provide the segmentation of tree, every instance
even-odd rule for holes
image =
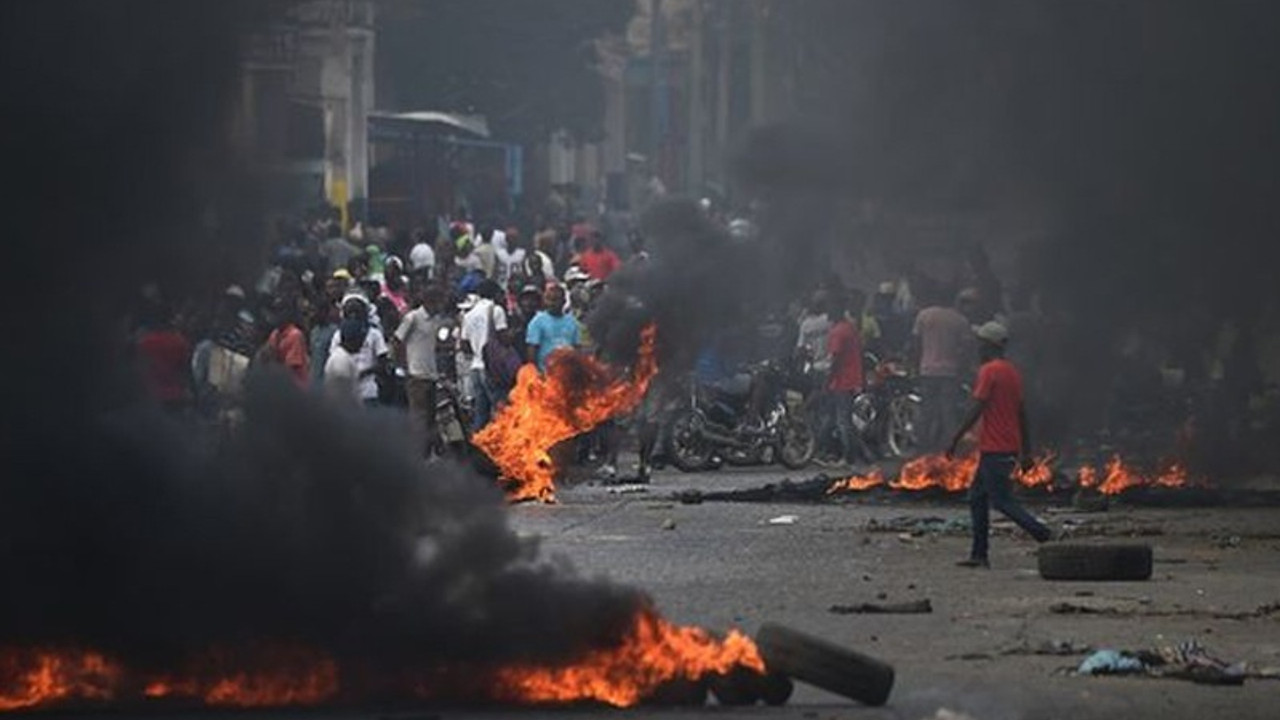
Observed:
[[[542,139],[562,127],[576,136],[592,140],[602,133],[604,103],[601,78],[597,71],[596,40],[610,33],[621,32],[634,9],[633,0],[541,0],[532,3],[515,0],[393,0],[379,5],[379,64],[392,88],[391,101],[401,109],[434,109],[485,115],[496,136],[516,140]]]

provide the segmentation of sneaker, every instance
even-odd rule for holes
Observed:
[[[984,558],[969,558],[956,563],[957,567],[989,569],[990,565],[988,559]]]
[[[617,469],[615,465],[606,463],[598,468],[596,472],[596,476],[603,479],[611,480],[616,478],[617,474]]]

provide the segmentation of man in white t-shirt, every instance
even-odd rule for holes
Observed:
[[[474,390],[474,404],[472,426],[474,432],[486,426],[491,418],[494,404],[494,396],[486,381],[483,354],[484,347],[493,331],[507,329],[508,319],[504,308],[496,302],[502,291],[496,282],[484,281],[478,291],[480,298],[476,303],[463,317],[461,336],[465,352],[472,358],[469,370],[472,378],[471,384]]]
[[[356,357],[364,340],[365,325],[360,320],[354,318],[343,321],[338,332],[333,334],[338,346],[330,349],[323,373],[323,386],[326,397],[341,405],[359,406],[360,402],[359,373]]]
[[[515,245],[515,241],[518,237],[514,228],[507,231],[495,229],[492,235],[491,242],[494,248],[498,262],[496,279],[501,287],[507,287],[510,280],[524,262],[526,254],[524,249]]]
[[[343,303],[343,321],[345,327],[348,320],[357,320],[362,322],[364,329],[360,344],[354,353],[356,362],[358,393],[360,400],[367,405],[373,405],[378,402],[379,394],[376,376],[380,370],[385,370],[389,360],[389,350],[383,334],[379,329],[370,325],[367,320],[369,303],[360,296],[351,296]],[[336,352],[342,345],[342,331],[335,334],[330,347],[330,353]]]
[[[437,331],[446,324],[444,317],[439,314],[444,302],[443,292],[439,288],[431,287],[424,291],[419,304],[404,316],[394,335],[398,360],[407,373],[406,392],[411,420],[417,437],[424,439],[424,454],[429,455],[435,448],[436,443],[431,440],[436,437],[434,417],[436,404],[435,385],[438,376],[437,359]]]

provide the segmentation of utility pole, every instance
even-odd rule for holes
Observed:
[[[770,11],[769,0],[753,0],[749,7],[751,35],[750,54],[750,63],[751,119],[753,124],[759,124],[767,121],[768,113],[766,67],[769,55],[767,46],[768,36],[766,29],[766,21]]]
[[[701,193],[705,184],[705,136],[706,100],[704,76],[706,71],[704,59],[704,49],[705,9],[704,0],[694,0],[692,10],[692,29],[690,43],[690,71],[688,77],[688,93],[689,113],[688,122],[689,162],[687,182],[688,189],[696,193]]]
[[[668,119],[667,65],[666,54],[666,27],[662,0],[650,0],[651,22],[650,52],[651,70],[651,110],[652,114],[651,135],[651,170],[661,177],[666,173],[658,171],[666,169],[665,154]]]
[[[717,14],[717,30],[716,34],[718,45],[717,77],[714,143],[716,150],[717,166],[723,168],[725,149],[729,145],[730,123],[732,65],[734,58],[732,50],[737,32],[734,21],[735,8],[740,4],[733,2],[719,2],[714,6]],[[720,174],[722,186],[727,189],[723,169]]]

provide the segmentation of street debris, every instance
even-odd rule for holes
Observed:
[[[834,614],[927,614],[933,611],[931,600],[925,599],[895,603],[861,603],[849,605],[836,604],[829,607],[828,611]]]
[[[968,535],[971,528],[969,518],[945,518],[934,516],[897,516],[884,520],[870,519],[865,528],[867,532],[880,532],[902,534],[917,537],[928,535]]]
[[[1080,655],[1091,652],[1095,649],[1091,645],[1081,644],[1068,640],[1046,640],[1034,645],[1030,645],[1025,641],[1017,645],[1001,650],[999,654],[1006,656],[1065,656]]]
[[[661,530],[673,530],[677,528],[677,524],[674,518],[666,518],[661,525]]]
[[[1213,656],[1194,639],[1174,646],[1159,647],[1151,650],[1130,651],[1103,649],[1094,652],[1081,663],[1076,672],[1082,675],[1142,675],[1150,677],[1182,679],[1200,684],[1221,685],[1241,685],[1250,674],[1247,664],[1243,662],[1230,663]]]
[[[799,517],[795,515],[782,515],[771,518],[766,522],[770,525],[792,525],[796,523]]]
[[[1100,605],[1065,602],[1051,604],[1048,611],[1053,614],[1066,615],[1136,616],[1153,617],[1195,617],[1230,620],[1243,620],[1264,618],[1280,614],[1280,601],[1261,605],[1250,611],[1221,611],[1190,608],[1160,609],[1143,609],[1113,605]],[[1148,606],[1150,602],[1144,603],[1141,598],[1136,602],[1142,606]]]

